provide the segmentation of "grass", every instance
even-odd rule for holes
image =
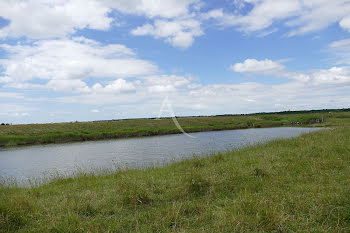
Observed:
[[[195,158],[178,162],[162,168],[152,168],[140,170],[122,170],[115,173],[102,175],[82,174],[73,178],[62,179],[58,178],[45,185],[31,188],[0,186],[0,232],[185,232],[350,232],[350,127],[345,125],[347,114],[345,118],[335,118],[329,123],[343,126],[304,135],[293,139],[279,140],[227,153],[217,154],[203,158]]]
[[[0,125],[0,147],[24,145],[67,142],[129,137],[146,136],[181,133],[176,127],[171,119],[162,119],[158,120],[152,119],[135,119],[133,120],[107,121],[103,122],[85,122],[67,123],[45,124],[15,125]],[[239,129],[257,127],[265,127],[289,125],[297,124],[300,125],[309,125],[324,119],[328,126],[341,124],[346,120],[350,122],[350,112],[336,112],[332,113],[325,112],[321,113],[278,114],[267,114],[236,116],[197,117],[191,118],[178,118],[179,122],[186,132],[196,132],[218,130]]]

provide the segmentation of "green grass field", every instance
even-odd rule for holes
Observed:
[[[214,155],[203,158],[194,158],[160,168],[152,168],[141,170],[126,170],[104,175],[82,174],[73,178],[63,179],[59,178],[39,187],[28,188],[0,186],[0,232],[178,232],[350,232],[350,119],[348,113],[341,113],[327,119],[326,124],[338,126],[332,129],[327,129],[293,139],[279,140],[227,153]]]
[[[116,138],[159,135],[168,134],[180,133],[171,119],[162,119],[158,120],[150,119],[136,119],[132,120],[111,121],[101,122],[87,122],[67,123],[45,124],[17,125],[0,125],[0,147],[9,146],[51,143],[58,143],[76,141],[95,140]],[[333,113],[326,112],[322,113],[283,114],[248,115],[240,116],[205,117],[183,118],[177,119],[186,132],[196,132],[216,130],[238,129],[256,127],[265,127],[289,125],[296,123],[307,125],[314,123],[318,120],[325,120],[324,125],[332,125],[342,123],[344,119],[350,120],[350,112],[335,112]]]

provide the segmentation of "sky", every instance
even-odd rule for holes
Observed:
[[[0,0],[0,122],[18,124],[102,120],[131,118],[158,117],[164,99],[169,100],[174,112],[178,116],[229,114],[350,107],[350,0],[157,0]]]

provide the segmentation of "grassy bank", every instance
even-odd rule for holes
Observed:
[[[350,128],[345,126],[330,130],[325,130],[292,139],[276,141],[236,151],[204,158],[196,158],[180,162],[163,168],[140,170],[128,170],[101,176],[87,175],[66,179],[58,179],[49,184],[32,188],[0,188],[0,232],[96,232],[278,232],[350,232]]]
[[[65,142],[106,139],[128,137],[147,136],[180,133],[171,119],[162,119],[158,120],[152,119],[136,119],[132,120],[109,121],[101,122],[87,122],[44,124],[18,125],[0,125],[0,146],[9,146]],[[302,124],[303,125],[309,125],[324,120],[324,125],[336,125],[340,122],[341,123],[346,119],[350,120],[350,112],[335,112],[333,113],[325,112],[323,113],[276,114],[266,114],[238,116],[195,117],[191,118],[178,118],[179,122],[186,132],[196,132],[216,130],[238,129],[256,127],[265,127]]]

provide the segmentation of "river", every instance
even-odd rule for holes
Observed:
[[[35,180],[54,175],[63,175],[68,176],[73,174],[78,171],[92,171],[100,169],[113,169],[126,166],[136,168],[151,166],[156,166],[196,155],[202,156],[218,152],[222,152],[247,146],[282,138],[289,138],[296,137],[302,134],[320,130],[319,128],[279,127],[281,128],[267,128],[205,132],[195,133],[191,134],[194,138],[189,137],[183,134],[111,140],[56,144],[0,149],[0,177],[3,179],[13,179],[19,182],[25,182],[29,180]]]

